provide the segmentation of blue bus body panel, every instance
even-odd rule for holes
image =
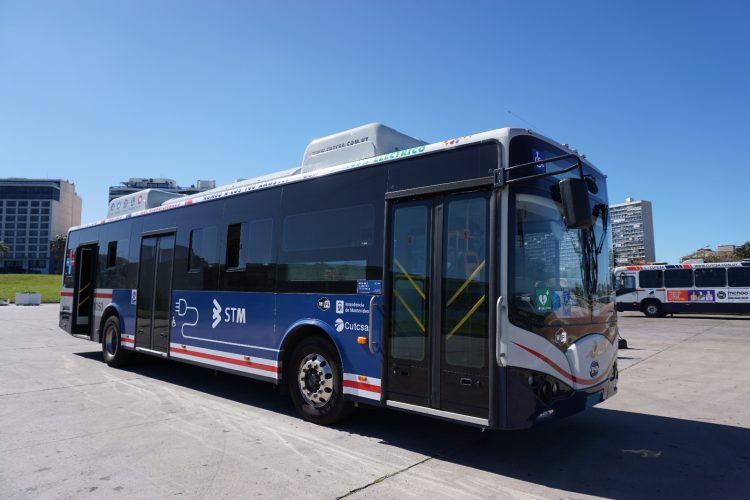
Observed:
[[[172,298],[173,305],[171,327],[170,342],[231,353],[264,357],[276,360],[276,352],[279,347],[274,334],[274,318],[275,302],[273,293],[249,293],[210,291],[173,291]]]
[[[118,314],[120,319],[121,332],[125,332],[133,334],[135,329],[135,324],[136,306],[133,300],[131,304],[131,289],[112,289],[112,307],[114,307]]]
[[[379,349],[381,338],[380,296],[376,296],[373,318],[373,340],[377,348],[371,353],[367,344],[358,344],[358,337],[369,338],[369,315],[370,295],[284,294],[245,292],[193,291],[174,290],[172,294],[170,345],[170,357],[245,373],[254,376],[278,381],[282,376],[281,349],[286,337],[302,326],[315,326],[327,334],[340,352],[345,380],[345,395],[380,400],[381,359]],[[355,377],[366,377],[366,383],[354,382]]]
[[[380,296],[375,296],[376,306],[373,313],[373,340],[376,346],[375,353],[371,354],[367,344],[358,344],[358,337],[369,337],[369,308],[371,295],[331,295],[309,294],[278,294],[277,299],[277,328],[283,337],[289,334],[301,318],[315,319],[326,325],[327,332],[339,350],[344,372],[378,378],[382,375],[379,352],[382,317],[379,306]],[[279,338],[279,345],[283,339]]]

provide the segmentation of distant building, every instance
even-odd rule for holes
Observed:
[[[621,265],[631,263],[655,262],[655,247],[652,208],[651,201],[637,200],[627,197],[624,203],[610,205],[610,218],[612,226],[612,242],[614,254],[615,265]]]
[[[119,185],[109,187],[109,202],[116,198],[131,194],[146,189],[158,189],[164,191],[185,195],[195,194],[207,190],[212,189],[216,187],[214,180],[198,180],[195,185],[187,187],[178,186],[175,180],[164,178],[130,178]]]
[[[720,258],[729,258],[734,257],[737,246],[729,244],[731,245],[718,245],[716,253],[719,254]]]
[[[50,243],[55,236],[61,234],[65,235],[70,227],[80,225],[82,200],[75,191],[75,185],[69,181],[57,179],[0,178],[0,239],[10,247],[11,252],[0,263],[0,272],[37,273],[49,273],[53,271],[54,265],[50,249]]]

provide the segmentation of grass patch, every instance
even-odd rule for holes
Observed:
[[[62,278],[61,275],[19,274],[0,274],[0,299],[9,299],[11,303],[15,303],[15,293],[32,292],[41,293],[42,298],[42,302],[46,302],[59,303]]]

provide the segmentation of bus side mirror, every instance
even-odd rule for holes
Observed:
[[[563,217],[563,221],[568,229],[587,228],[593,226],[593,217],[589,199],[589,191],[587,183],[585,179],[577,178],[568,178],[559,182],[560,193],[562,205]]]

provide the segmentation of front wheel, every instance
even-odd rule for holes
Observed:
[[[118,367],[123,366],[129,362],[132,357],[132,353],[122,348],[121,343],[120,322],[118,316],[110,316],[104,324],[102,343],[102,352],[104,362],[113,367]]]
[[[644,306],[643,311],[646,316],[652,318],[661,317],[662,313],[662,309],[660,304],[655,301],[648,301]]]
[[[328,342],[316,337],[312,337],[304,340],[296,347],[291,357],[291,362],[287,372],[288,386],[294,406],[298,412],[304,419],[320,425],[330,425],[340,422],[350,414],[353,408],[352,403],[343,399],[343,372],[335,348]]]

